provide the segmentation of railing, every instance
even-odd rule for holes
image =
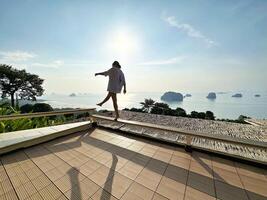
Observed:
[[[135,126],[148,128],[155,129],[163,131],[167,131],[177,133],[181,135],[185,135],[186,139],[186,143],[185,144],[186,150],[190,150],[192,145],[192,138],[198,138],[216,141],[219,142],[235,145],[246,147],[259,149],[263,151],[267,151],[267,142],[263,142],[259,141],[251,140],[240,138],[236,138],[228,136],[222,135],[215,135],[206,133],[202,133],[186,131],[174,127],[170,127],[159,125],[141,122],[135,121],[129,121],[120,119],[116,122],[124,124],[121,127],[126,124],[127,125],[133,125]],[[97,120],[106,120],[115,122],[113,118],[103,116],[99,115],[92,115],[92,119],[97,122]],[[245,158],[246,160],[255,161],[266,165],[267,163],[262,161],[257,161],[259,160]],[[240,158],[244,158],[241,156],[232,155],[231,156]],[[219,152],[215,150],[213,151],[219,153],[223,154],[227,154],[224,152]],[[203,148],[206,150],[208,149]]]
[[[25,118],[33,118],[40,117],[55,116],[69,114],[73,114],[84,113],[91,112],[95,110],[95,108],[91,108],[87,109],[79,109],[67,110],[63,110],[47,112],[29,113],[23,114],[5,115],[1,115],[0,117],[0,121],[11,120]]]
[[[242,154],[240,155],[233,154],[216,149],[212,149],[205,146],[203,147],[197,146],[192,141],[196,138],[228,144],[244,147],[244,149],[251,148],[251,150],[256,149],[262,152],[265,156],[267,151],[267,142],[264,142],[239,138],[230,137],[230,136],[210,134],[208,133],[192,132],[183,130],[178,128],[165,126],[154,124],[142,122],[125,120],[120,119],[116,121],[112,118],[99,115],[94,115],[94,114],[90,116],[90,121],[95,122],[97,125],[98,120],[105,120],[114,122],[122,124],[119,129],[126,125],[130,125],[139,127],[144,128],[160,130],[160,131],[176,133],[179,135],[185,136],[185,142],[178,141],[178,139],[173,143],[182,144],[186,146],[186,150],[191,150],[191,147],[217,153],[223,154],[229,156],[247,160],[267,165],[266,157],[262,160],[255,158],[244,157]],[[0,116],[0,121],[9,120],[19,119],[24,118],[29,118],[42,117],[62,115],[68,114],[89,113],[93,112],[96,108],[90,108],[88,109],[84,109],[64,110],[48,112],[32,113],[23,114],[7,115]],[[169,139],[159,138],[155,138],[157,139],[164,140],[170,142],[174,142]],[[142,136],[149,137],[154,137],[147,134],[142,134]]]

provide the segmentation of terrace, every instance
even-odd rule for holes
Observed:
[[[0,199],[99,199],[103,200],[114,199],[219,199],[267,199],[267,177],[266,162],[264,158],[257,159],[232,152],[226,152],[219,149],[205,148],[194,143],[194,138],[198,138],[247,147],[264,152],[266,151],[266,143],[246,140],[238,140],[207,134],[184,131],[174,128],[128,120],[113,121],[108,117],[93,115],[87,121],[30,130],[1,134],[0,151],[1,155],[0,172]],[[183,140],[170,138],[166,137],[166,133],[172,133],[183,135]],[[62,113],[43,113],[42,116],[50,115],[66,114]],[[30,114],[16,117],[37,117]],[[165,134],[152,134],[161,131]],[[189,152],[184,150],[185,145],[187,150],[193,150]],[[16,116],[8,116],[9,119]],[[1,121],[6,119],[2,116]]]

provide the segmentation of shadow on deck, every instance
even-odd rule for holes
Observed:
[[[0,199],[6,199],[10,197],[17,199],[102,199],[189,199],[267,199],[267,174],[266,170],[198,152],[186,153],[182,148],[170,146],[134,136],[123,135],[113,131],[98,128],[73,134],[31,147],[1,156],[0,177]]]

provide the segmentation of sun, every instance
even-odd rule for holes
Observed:
[[[121,52],[130,53],[134,52],[134,51],[136,48],[136,43],[135,39],[131,34],[127,32],[124,32],[120,31],[122,32],[117,32],[114,36],[113,40],[111,44],[112,45],[111,48],[117,52]]]
[[[127,30],[118,30],[111,34],[111,35],[108,40],[107,45],[108,43],[107,47],[111,56],[115,57],[118,59],[125,61],[129,61],[137,52],[139,48],[139,45],[137,37],[134,33]]]

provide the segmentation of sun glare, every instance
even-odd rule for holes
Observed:
[[[127,62],[128,61],[137,53],[139,45],[138,44],[137,36],[133,33],[129,31],[124,30],[120,30],[113,33],[109,38],[107,44],[108,42],[108,46],[109,54],[111,54],[111,56],[116,57],[116,58]]]

